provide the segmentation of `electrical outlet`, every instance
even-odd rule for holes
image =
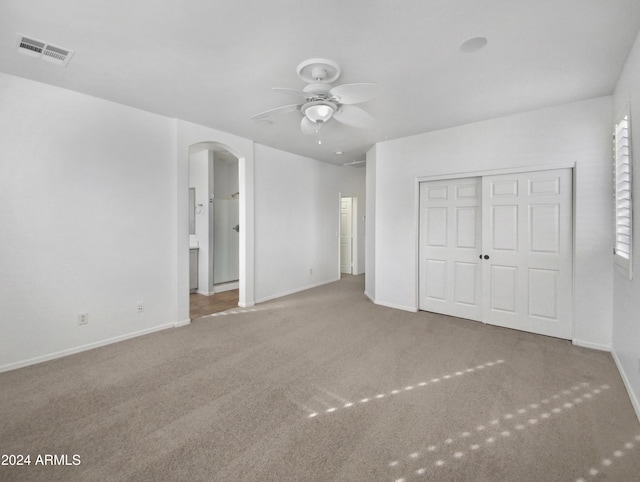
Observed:
[[[139,301],[137,304],[137,312],[140,313],[144,311],[144,303],[143,301]]]
[[[78,323],[79,325],[83,325],[88,323],[88,313],[79,313],[78,316]]]

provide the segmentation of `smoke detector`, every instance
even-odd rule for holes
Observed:
[[[46,42],[22,35],[21,33],[17,35],[16,45],[20,53],[46,61],[66,68],[66,67],[74,53],[74,51],[50,44]]]

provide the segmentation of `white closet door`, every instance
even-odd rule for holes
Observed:
[[[482,301],[481,286],[480,244],[481,240],[480,191],[480,177],[452,180],[424,182],[420,184],[420,212],[419,309],[476,320],[481,320]]]
[[[483,318],[486,323],[557,337],[570,339],[572,334],[572,173],[570,169],[565,169],[483,177],[482,185],[483,221],[482,265],[483,277]]]

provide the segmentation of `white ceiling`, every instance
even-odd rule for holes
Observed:
[[[167,116],[179,118],[245,137],[266,145],[336,164],[364,159],[365,153],[375,142],[574,101],[611,94],[640,26],[640,0],[295,0],[71,0],[1,0],[0,5],[0,71],[63,87]],[[299,111],[279,116],[272,126],[251,122],[251,115],[283,105],[296,103],[298,99],[273,91],[271,87],[303,88],[305,84],[295,74],[299,62],[318,56],[338,61],[343,73],[336,83],[375,82],[383,88],[382,96],[360,105],[377,119],[372,130],[353,129],[331,120],[322,130],[322,146],[315,137],[301,134]],[[18,33],[76,51],[67,69],[19,54],[15,44]],[[489,40],[485,48],[475,53],[462,53],[459,48],[464,41],[481,35]]]

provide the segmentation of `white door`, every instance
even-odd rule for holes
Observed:
[[[481,263],[479,258],[481,238],[480,192],[481,184],[480,178],[461,179],[429,182],[420,184],[420,255],[419,265],[420,281],[419,309],[476,320],[482,320]]]
[[[569,169],[483,177],[483,317],[486,323],[562,338],[571,339],[572,317],[572,173]]]
[[[572,323],[572,170],[564,169],[420,183],[419,286],[419,309],[481,321],[500,326],[567,339],[571,339]]]
[[[340,273],[352,274],[352,197],[343,197],[341,199],[340,222]]]

